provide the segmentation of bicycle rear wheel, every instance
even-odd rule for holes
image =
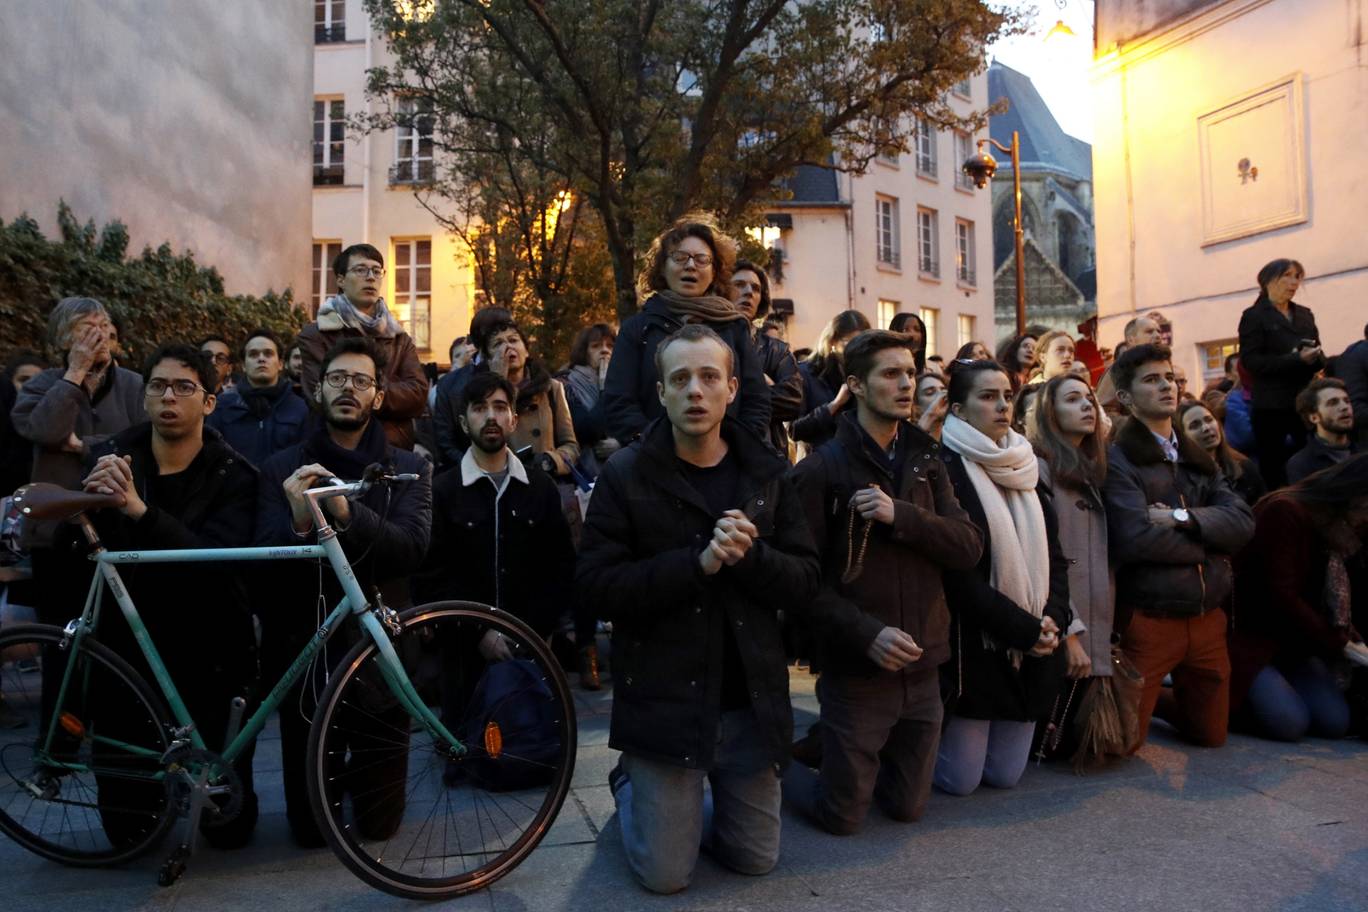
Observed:
[[[28,849],[51,860],[74,866],[105,866],[125,861],[146,852],[164,836],[175,817],[161,779],[162,756],[169,747],[168,715],[149,686],[129,664],[108,648],[87,636],[76,653],[60,647],[64,631],[47,625],[28,625],[0,632],[0,697],[12,715],[10,724],[0,731],[0,829]],[[74,663],[60,707],[55,703],[67,664]]]
[[[318,825],[343,863],[368,884],[395,895],[424,899],[452,897],[482,889],[515,868],[547,834],[569,790],[575,757],[576,725],[572,698],[563,674],[543,640],[514,617],[474,603],[446,602],[415,607],[402,615],[403,631],[392,642],[423,701],[469,750],[458,760],[402,707],[380,675],[376,645],[368,640],[355,647],[334,673],[314,715],[308,760],[309,788]],[[512,661],[487,661],[478,645],[487,636],[508,646]]]

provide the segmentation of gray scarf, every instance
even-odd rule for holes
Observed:
[[[329,298],[319,309],[319,318],[328,313],[333,313],[348,327],[360,331],[369,336],[381,338],[391,338],[397,336],[404,330],[389,312],[382,297],[377,300],[372,316],[368,317],[359,311],[344,294],[340,293]]]
[[[586,409],[592,409],[597,402],[600,393],[598,372],[585,365],[574,365],[559,377],[576,400]]]

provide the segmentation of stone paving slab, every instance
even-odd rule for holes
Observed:
[[[617,756],[607,746],[611,693],[576,693],[581,744],[571,794],[548,838],[527,862],[487,892],[436,906],[461,910],[604,912],[707,910],[790,912],[956,910],[1202,910],[1206,912],[1361,912],[1368,909],[1368,744],[1356,740],[1285,745],[1235,735],[1223,750],[1200,750],[1181,743],[1160,723],[1139,757],[1083,776],[1061,767],[1031,765],[1017,790],[984,790],[965,799],[933,793],[925,818],[917,824],[897,824],[874,811],[862,834],[836,839],[818,831],[785,806],[782,859],[773,874],[758,878],[736,875],[704,856],[689,891],[670,897],[655,897],[634,886],[626,865],[606,777]],[[118,870],[63,869],[0,840],[0,908],[7,912],[82,910],[395,910],[421,907],[372,890],[350,875],[327,850],[305,851],[293,847],[284,818],[278,737],[272,725],[259,744],[256,767],[263,817],[252,845],[233,853],[202,849],[179,884],[163,890],[154,883],[159,854]],[[799,731],[817,717],[811,677],[798,671],[791,677]]]

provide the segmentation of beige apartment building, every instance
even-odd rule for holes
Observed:
[[[430,126],[419,117],[414,127],[362,136],[345,129],[345,119],[370,107],[364,88],[367,69],[389,62],[385,43],[371,28],[361,0],[315,0],[313,128],[313,241],[311,285],[307,299],[313,311],[337,289],[330,262],[344,246],[368,241],[385,255],[387,269],[385,299],[391,311],[415,340],[421,360],[447,363],[449,342],[467,332],[474,301],[475,286],[467,249],[414,197],[414,187],[432,176],[433,152]]]
[[[950,358],[963,343],[978,340],[992,347],[995,335],[992,266],[992,208],[990,191],[978,191],[960,171],[960,164],[973,153],[976,138],[967,133],[938,131],[919,121],[906,154],[876,160],[861,177],[813,167],[802,167],[789,183],[793,199],[773,205],[762,231],[772,254],[770,270],[777,310],[786,316],[788,340],[794,348],[811,347],[829,318],[845,309],[859,309],[876,327],[884,327],[900,311],[918,312],[928,328],[928,353]],[[988,105],[986,76],[981,73],[957,85],[950,98],[963,113]]]
[[[1368,314],[1368,260],[1362,240],[1362,216],[1368,197],[1368,178],[1360,164],[1360,151],[1368,134],[1368,68],[1364,68],[1363,2],[1335,0],[1157,0],[1148,4],[1101,0],[1096,3],[1097,58],[1091,73],[1096,124],[1093,149],[1097,250],[1097,299],[1102,343],[1116,344],[1128,319],[1157,309],[1173,322],[1175,357],[1195,380],[1220,376],[1225,356],[1236,350],[1239,315],[1257,298],[1256,272],[1273,258],[1296,258],[1304,264],[1307,278],[1295,299],[1314,311],[1326,353],[1334,356],[1361,337]]]
[[[975,147],[969,134],[938,132],[923,126],[916,131],[913,152],[875,162],[864,176],[854,177],[818,168],[802,168],[792,181],[793,199],[773,206],[761,233],[773,253],[774,296],[788,319],[788,338],[796,348],[811,346],[824,324],[839,311],[854,307],[882,327],[900,310],[918,311],[928,326],[930,351],[950,358],[961,343],[975,339],[994,342],[990,192],[977,190],[960,174],[959,166]],[[315,0],[314,105],[313,270],[310,300],[315,309],[335,288],[330,261],[345,245],[365,240],[384,251],[388,267],[386,301],[417,342],[422,359],[446,364],[449,341],[465,332],[477,297],[468,250],[415,199],[412,189],[432,172],[432,142],[420,119],[416,128],[361,137],[347,134],[345,118],[366,108],[365,71],[387,59],[384,43],[370,28],[361,0]],[[987,78],[981,74],[958,85],[950,97],[964,112],[987,105]]]

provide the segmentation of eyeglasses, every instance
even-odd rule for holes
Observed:
[[[354,374],[339,370],[330,372],[324,375],[323,380],[334,389],[343,389],[350,380],[352,387],[358,391],[365,391],[371,389],[376,383],[375,378],[364,374]]]
[[[707,253],[690,253],[683,251],[675,251],[669,254],[669,259],[677,265],[682,266],[687,265],[691,261],[700,267],[707,267],[711,265],[713,261],[713,257]]]
[[[169,381],[159,378],[148,380],[145,386],[145,396],[153,398],[162,398],[169,387],[172,391],[174,396],[178,398],[185,398],[193,395],[204,388],[193,381],[184,379]]]
[[[201,353],[211,360],[215,365],[223,365],[231,363],[232,359],[232,355],[225,353],[216,353],[205,350]]]
[[[355,266],[347,270],[348,273],[359,278],[382,278],[385,274],[385,268],[380,266],[375,267]]]

